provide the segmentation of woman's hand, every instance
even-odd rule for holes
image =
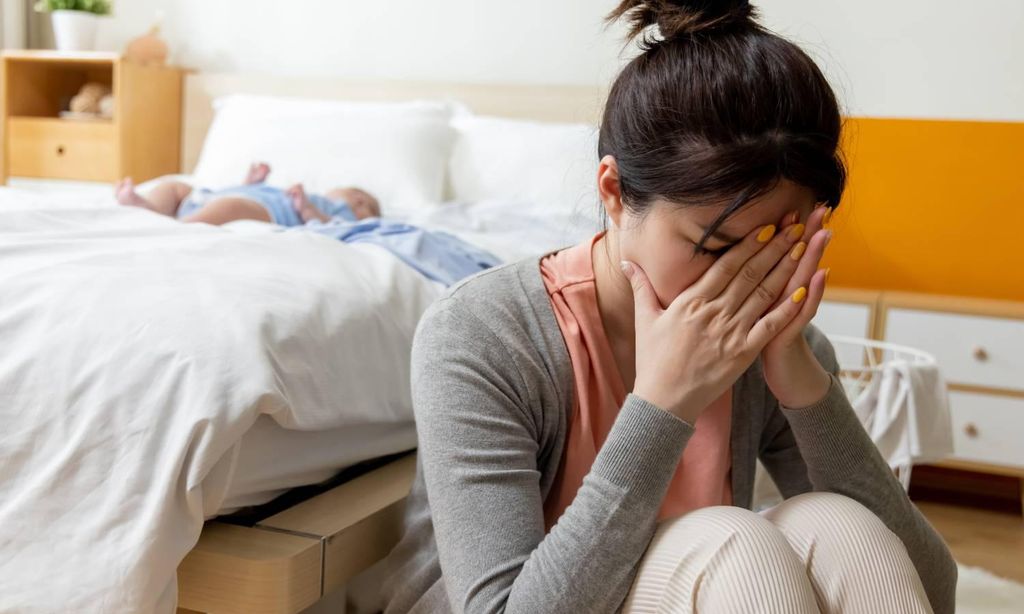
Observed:
[[[810,406],[823,398],[827,393],[831,382],[829,376],[817,360],[802,333],[815,315],[822,298],[829,270],[817,270],[832,232],[823,229],[829,210],[825,207],[818,207],[809,215],[803,239],[807,246],[793,275],[786,286],[785,293],[793,293],[802,287],[807,288],[807,295],[798,314],[764,348],[762,355],[765,378],[769,388],[782,405],[788,408],[798,408]]]
[[[797,289],[773,307],[797,270],[803,248],[796,244],[805,231],[803,224],[797,224],[774,236],[774,226],[756,229],[714,263],[697,282],[686,289],[666,308],[662,308],[646,274],[635,263],[623,262],[622,267],[633,288],[635,306],[636,366],[635,394],[691,423],[742,374],[769,343],[788,327],[802,310],[807,289]]]

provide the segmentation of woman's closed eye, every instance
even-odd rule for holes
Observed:
[[[705,255],[717,258],[725,254],[728,250],[732,248],[734,244],[727,245],[717,249],[712,250],[707,248],[700,244],[694,243],[694,250],[696,255]]]

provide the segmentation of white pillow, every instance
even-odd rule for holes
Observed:
[[[239,184],[252,161],[267,161],[272,169],[268,182],[279,187],[302,181],[308,191],[322,193],[334,187],[355,186],[368,190],[380,199],[384,211],[403,210],[441,201],[443,197],[445,169],[454,136],[450,123],[451,107],[447,102],[365,103],[242,95],[231,95],[214,101],[215,117],[209,130],[194,175],[196,185],[213,188]]]
[[[457,201],[470,202],[491,199],[510,199],[556,210],[561,213],[572,212],[588,218],[596,217],[599,206],[596,185],[598,128],[585,124],[546,123],[481,116],[464,115],[452,119],[457,134],[449,167],[449,176],[452,198]]]

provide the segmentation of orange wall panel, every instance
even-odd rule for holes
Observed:
[[[850,175],[847,191],[833,219],[834,237],[823,265],[832,267],[831,285],[1024,300],[1024,123],[849,118],[845,127],[844,144]]]

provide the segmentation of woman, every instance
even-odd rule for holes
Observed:
[[[588,612],[953,613],[956,567],[944,543],[915,508],[861,427],[836,377],[835,355],[824,336],[809,325],[823,296],[828,271],[817,269],[831,233],[824,227],[841,196],[846,174],[838,150],[841,123],[835,96],[815,64],[798,47],[758,26],[746,1],[626,1],[609,18],[629,17],[635,36],[654,27],[661,36],[645,36],[643,53],[624,68],[609,93],[600,133],[598,187],[610,226],[591,241],[544,257],[492,270],[456,287],[425,314],[414,341],[412,390],[420,443],[418,473],[406,508],[405,535],[389,557],[383,594],[387,612]],[[755,460],[762,460],[787,500],[762,514],[750,511]]]

